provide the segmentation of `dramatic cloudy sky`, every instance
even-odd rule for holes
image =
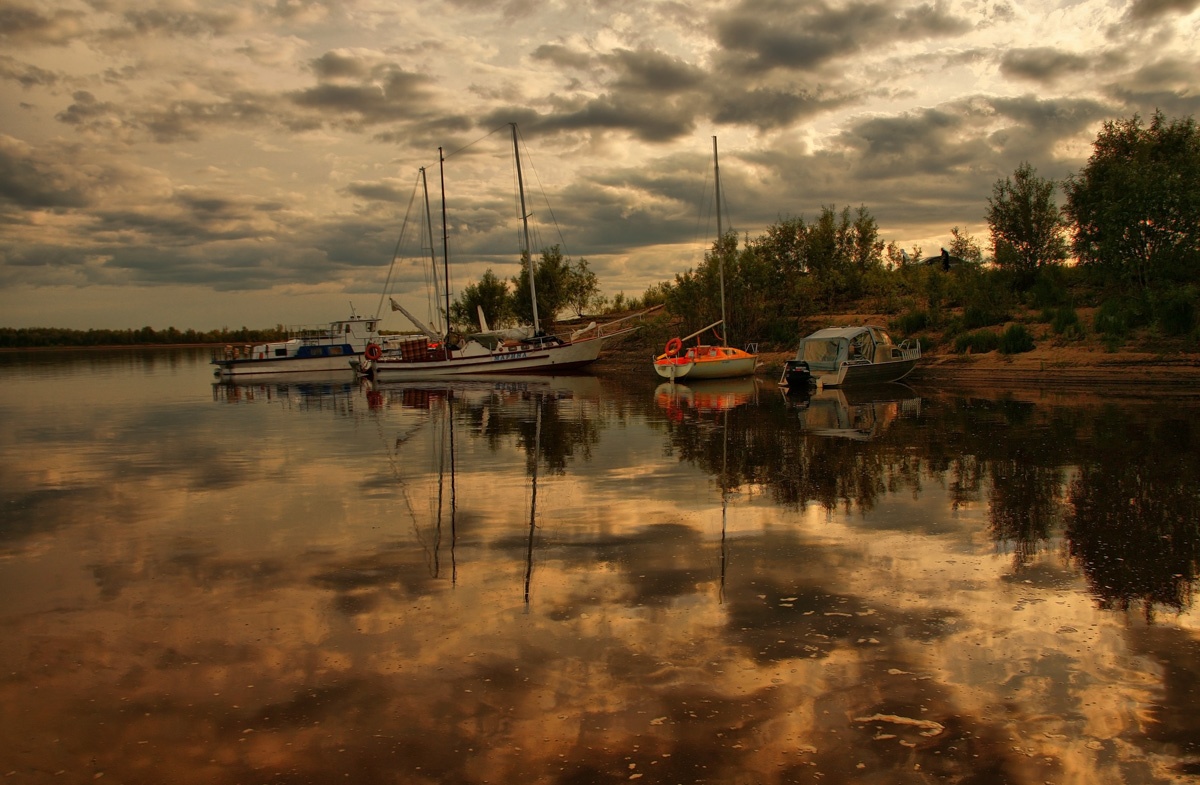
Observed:
[[[868,206],[887,240],[936,252],[956,225],[987,241],[983,217],[992,184],[1027,160],[1044,176],[1060,178],[1080,168],[1103,121],[1161,110],[1171,118],[1198,114],[1200,0],[931,0],[592,0],[236,0],[0,0],[0,326],[208,328],[325,321],[377,308],[420,168],[428,167],[434,210],[438,211],[438,147],[446,149],[445,174],[455,290],[488,268],[512,275],[519,246],[507,122],[519,124],[540,245],[561,241],[568,256],[587,259],[607,294],[633,294],[698,264],[715,228],[703,209],[711,184],[712,136],[718,136],[728,225],[752,236],[783,216],[815,217],[823,206]],[[426,275],[416,261],[401,261],[388,284],[413,308],[423,307]]]

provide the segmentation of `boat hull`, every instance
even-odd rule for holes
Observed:
[[[373,362],[359,360],[359,373],[382,381],[400,379],[422,379],[455,376],[541,372],[560,372],[577,370],[597,361],[605,339],[613,336],[601,337],[544,347],[521,347],[465,356],[452,356],[448,359],[408,360],[384,358]]]
[[[858,364],[848,363],[841,366],[837,372],[817,375],[817,383],[824,387],[839,387],[881,384],[899,381],[908,375],[915,367],[918,359],[905,359],[900,360]]]
[[[250,358],[213,360],[216,367],[215,373],[222,378],[260,376],[283,374],[326,372],[345,372],[350,370],[349,362],[362,355],[354,353],[346,353],[342,355],[298,358],[272,358],[256,359]]]
[[[727,379],[753,375],[759,363],[755,355],[747,355],[742,357],[707,360],[694,360],[681,363],[655,363],[655,370],[661,378],[676,379],[686,378],[690,380],[709,379]]]

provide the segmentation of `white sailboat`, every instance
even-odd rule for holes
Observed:
[[[760,364],[757,355],[726,344],[724,274],[724,258],[719,247],[724,234],[721,220],[721,203],[717,138],[713,136],[714,169],[718,241],[715,250],[718,256],[720,283],[721,319],[683,338],[676,337],[668,341],[662,353],[653,359],[653,368],[659,376],[673,381],[679,379],[718,379],[744,377],[754,374]],[[720,326],[719,344],[708,344],[699,339],[692,347],[685,344],[694,338],[698,339],[710,330],[714,330]]]
[[[359,373],[379,380],[424,378],[466,375],[520,373],[555,373],[576,370],[597,360],[606,340],[634,331],[635,327],[613,327],[626,320],[619,320],[600,327],[594,322],[564,337],[546,334],[541,328],[537,305],[533,255],[530,247],[528,222],[516,124],[511,125],[524,235],[525,255],[528,260],[533,322],[531,329],[506,335],[488,329],[485,320],[481,325],[483,332],[457,340],[428,329],[410,317],[424,334],[399,341],[393,351],[384,353],[380,346],[370,347],[356,366]],[[479,340],[485,336],[497,339],[493,347]],[[448,255],[444,236],[444,258]],[[449,312],[448,283],[446,308]]]

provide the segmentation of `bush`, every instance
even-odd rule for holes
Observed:
[[[1022,324],[1014,324],[1009,326],[999,338],[999,349],[1002,354],[1010,355],[1032,351],[1035,347],[1032,336]]]
[[[963,325],[965,329],[971,330],[1002,323],[1007,319],[1006,315],[992,308],[972,304],[965,308],[963,314]]]
[[[955,340],[955,353],[985,353],[997,349],[1001,343],[999,337],[995,332],[988,330],[976,330],[976,331],[960,334]]]
[[[1188,335],[1196,326],[1196,315],[1195,292],[1188,289],[1172,291],[1160,296],[1155,304],[1155,315],[1158,325],[1166,336],[1179,336]]]
[[[1075,309],[1069,306],[1062,306],[1052,312],[1049,322],[1054,333],[1065,338],[1074,339],[1082,338],[1084,333],[1083,326]]]
[[[1106,299],[1100,306],[1094,318],[1094,330],[1104,336],[1115,339],[1125,339],[1133,329],[1148,324],[1147,307],[1143,301],[1127,297]]]
[[[921,310],[916,310],[903,314],[892,322],[888,327],[902,335],[911,335],[927,328],[930,322],[928,312]]]

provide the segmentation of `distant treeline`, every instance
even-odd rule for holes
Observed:
[[[269,329],[251,329],[244,327],[234,330],[226,328],[204,331],[189,329],[183,331],[170,327],[160,331],[147,326],[139,329],[95,329],[81,330],[61,328],[0,328],[0,348],[81,347],[187,344],[242,344],[278,340],[285,337],[285,331],[280,327]]]

